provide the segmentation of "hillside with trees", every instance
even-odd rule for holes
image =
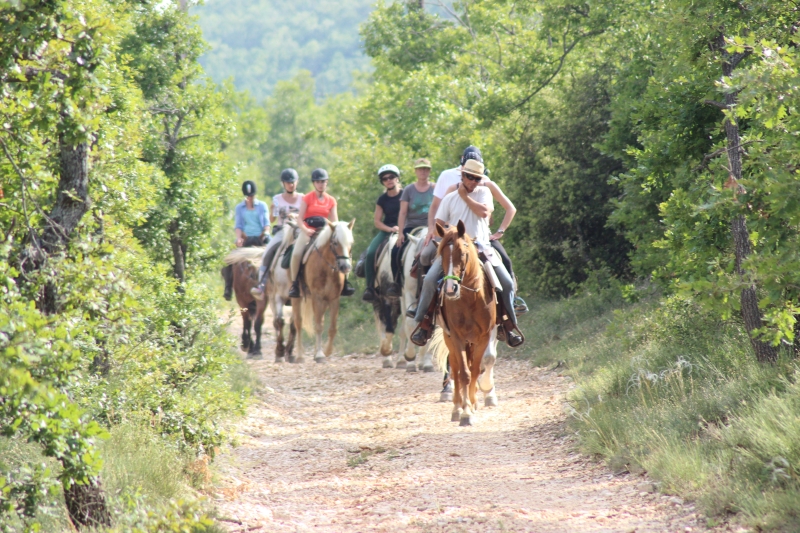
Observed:
[[[316,81],[317,96],[336,94],[349,90],[356,71],[365,72],[369,70],[369,60],[363,53],[358,27],[366,19],[372,8],[372,0],[319,1],[257,0],[210,0],[192,9],[192,13],[199,17],[199,24],[210,47],[200,60],[207,73],[218,83],[233,77],[235,86],[239,91],[247,90],[258,100],[272,93],[277,82],[291,78],[301,69],[311,72]]]

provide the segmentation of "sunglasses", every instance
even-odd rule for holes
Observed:
[[[381,182],[390,181],[388,180],[396,179],[397,177],[393,175],[384,175],[386,176],[382,176],[379,178]]]
[[[481,176],[474,176],[470,174],[464,173],[462,171],[462,177],[475,182],[479,182],[484,178]]]

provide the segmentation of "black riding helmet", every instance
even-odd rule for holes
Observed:
[[[461,158],[460,163],[463,167],[467,160],[472,159],[476,160],[483,163],[482,155],[480,151],[477,147],[470,145],[464,151]]]
[[[298,181],[299,177],[297,171],[292,168],[287,168],[281,172],[280,178],[281,182],[289,182],[289,183]]]
[[[311,177],[312,182],[317,181],[328,181],[329,177],[327,171],[321,168],[317,168],[312,172]]]
[[[242,185],[242,191],[245,196],[253,196],[256,194],[257,190],[256,184],[250,180],[246,180]]]

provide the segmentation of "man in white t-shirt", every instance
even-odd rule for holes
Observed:
[[[461,182],[456,190],[446,195],[442,200],[435,215],[435,221],[444,226],[456,225],[459,221],[463,222],[467,233],[473,240],[479,250],[483,252],[491,262],[502,288],[501,297],[507,313],[515,328],[516,318],[513,305],[514,291],[514,284],[510,275],[492,247],[490,241],[491,233],[488,222],[494,207],[491,191],[486,187],[478,185],[483,178],[484,164],[474,159],[467,159],[461,169]],[[433,261],[424,281],[415,317],[417,324],[421,324],[436,293],[436,286],[443,273],[441,255]],[[431,324],[425,324],[426,327],[417,328],[410,340],[418,345],[424,345],[433,329]],[[511,347],[517,347],[524,342],[524,338],[509,328],[504,330],[506,341]]]
[[[271,264],[275,254],[280,246],[284,235],[286,219],[291,216],[299,213],[302,196],[296,192],[298,177],[297,171],[291,168],[282,171],[280,178],[285,192],[273,196],[270,220],[276,231],[267,246],[262,257],[262,264],[259,271],[259,285],[251,290],[251,295],[261,301],[264,297],[265,275]]]

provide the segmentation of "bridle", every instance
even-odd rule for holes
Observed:
[[[448,245],[450,249],[448,272],[443,278],[443,281],[452,280],[459,284],[461,288],[477,293],[479,290],[479,288],[475,288],[469,287],[463,284],[461,277],[452,274],[453,270],[453,255],[454,243],[450,242]],[[469,260],[469,254],[464,254],[464,260],[463,265],[462,272],[466,271]]]

